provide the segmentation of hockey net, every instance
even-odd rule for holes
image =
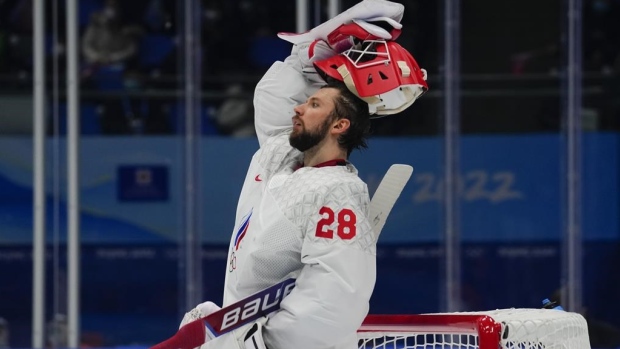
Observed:
[[[497,349],[590,349],[587,325],[585,320],[580,314],[556,310],[540,309],[500,309],[491,311],[429,314],[415,315],[368,315],[358,333],[359,349]]]

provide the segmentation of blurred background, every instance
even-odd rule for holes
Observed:
[[[70,3],[64,0],[0,0],[0,348],[70,347],[68,317],[72,305],[69,230],[77,224],[70,211],[78,212],[79,250],[79,347],[147,347],[173,334],[186,310],[207,299],[221,304],[229,236],[232,230],[236,203],[249,161],[258,144],[253,130],[252,87],[273,61],[285,58],[292,47],[275,33],[313,27],[358,1],[297,0],[78,0],[74,19],[67,15]],[[541,307],[543,298],[557,298],[566,309],[582,313],[587,319],[593,348],[620,348],[620,97],[620,0],[473,1],[400,0],[406,6],[403,33],[398,40],[428,72],[430,91],[402,114],[375,120],[369,149],[351,156],[372,193],[391,163],[410,163],[416,170],[385,226],[378,247],[378,279],[371,303],[371,313],[415,313]],[[41,284],[37,284],[33,252],[38,241],[45,250]],[[73,97],[79,122],[79,142],[68,136]],[[71,163],[78,167],[78,191],[71,196]],[[43,122],[39,138],[42,152],[37,153],[36,120]],[[36,202],[36,174],[40,174],[42,194]],[[76,42],[68,40],[71,22],[75,25]],[[77,148],[77,163],[66,151]],[[41,47],[40,62],[35,59],[35,47]],[[42,303],[33,297],[43,287]],[[42,234],[36,235],[37,212]],[[78,63],[66,64],[71,53]],[[37,25],[42,26],[42,36],[35,35]],[[43,93],[36,104],[36,88]],[[79,196],[79,206],[68,205]],[[77,81],[66,78],[72,71]]]

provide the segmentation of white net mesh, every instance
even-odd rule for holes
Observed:
[[[580,314],[555,310],[539,309],[502,309],[490,311],[430,314],[406,316],[383,316],[369,317],[358,333],[359,343],[358,348],[365,349],[375,348],[380,349],[497,349],[589,349],[590,347],[586,321]]]
[[[478,337],[474,335],[444,334],[437,333],[417,334],[406,334],[402,333],[398,334],[395,333],[387,335],[376,332],[371,334],[371,337],[365,337],[361,338],[358,347],[368,349],[374,348],[381,349],[398,349],[402,348],[407,349],[438,348],[451,348],[474,349],[479,348]],[[366,333],[366,335],[370,335],[371,333]]]

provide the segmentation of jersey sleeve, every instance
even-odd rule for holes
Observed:
[[[367,201],[360,203],[353,194],[345,193],[344,198],[334,198],[334,192],[330,198],[317,208],[323,213],[318,212],[308,221],[301,252],[303,267],[292,293],[283,300],[280,311],[271,316],[265,327],[264,337],[267,345],[270,349],[294,348],[298,349],[337,348],[357,348],[356,332],[368,312],[370,299],[376,279],[376,254],[374,238],[370,224],[367,219]]]
[[[278,61],[273,64],[265,74],[256,86],[254,95],[255,125],[256,133],[261,147],[266,138],[274,135],[282,131],[287,130],[292,128],[292,118],[294,115],[294,107],[304,102],[317,90],[319,86],[312,83],[304,77],[301,71],[301,66],[296,55],[292,54],[283,62]]]

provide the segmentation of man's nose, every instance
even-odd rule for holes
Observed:
[[[298,115],[298,116],[303,114],[304,108],[304,104],[299,104],[301,105],[297,105],[294,109],[295,114]]]

